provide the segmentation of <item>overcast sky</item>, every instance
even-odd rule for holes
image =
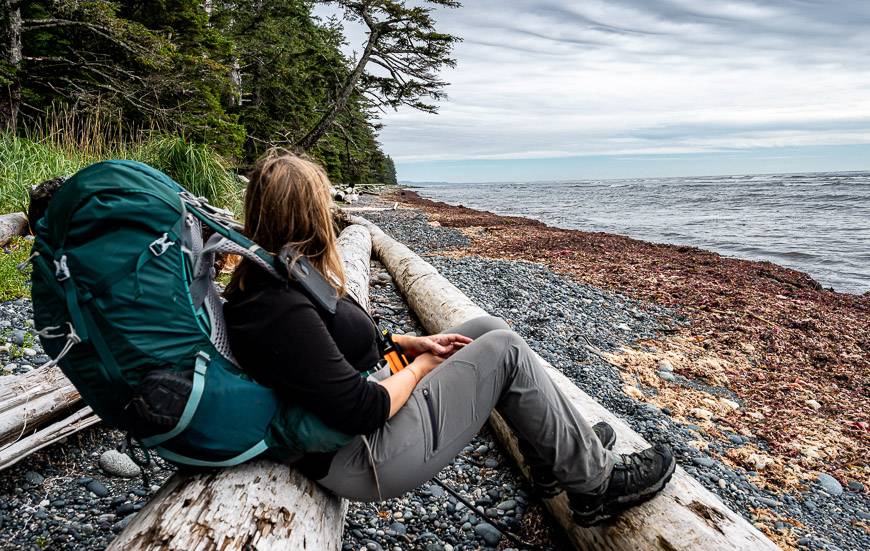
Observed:
[[[408,109],[386,115],[380,141],[397,162],[400,180],[491,181],[603,178],[828,170],[870,170],[870,0],[779,0],[757,1],[683,0],[542,0],[466,0],[461,8],[439,12],[439,28],[464,38],[455,51],[458,67],[443,73],[449,96],[435,116]],[[363,38],[360,29],[348,29],[349,49],[358,52]]]

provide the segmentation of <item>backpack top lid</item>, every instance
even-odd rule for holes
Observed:
[[[66,237],[70,220],[77,208],[94,195],[104,191],[125,191],[139,193],[147,193],[162,200],[180,214],[185,210],[178,194],[185,191],[182,187],[164,173],[140,162],[127,160],[111,160],[94,164],[79,171],[61,186],[49,203],[46,213],[37,223],[37,234],[41,235],[52,249],[62,247]]]

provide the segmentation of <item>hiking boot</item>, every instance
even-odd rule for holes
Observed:
[[[671,448],[662,444],[657,444],[643,451],[621,455],[608,480],[599,491],[588,494],[569,494],[569,501],[575,522],[581,526],[593,526],[632,506],[639,504],[650,499],[664,488],[674,472],[676,464]]]
[[[553,475],[551,468],[544,466],[530,468],[531,480],[533,493],[542,498],[552,498],[559,494],[562,490],[558,482]],[[612,449],[616,440],[616,435],[614,429],[608,424],[602,421],[592,426],[593,430],[604,448],[608,450]]]

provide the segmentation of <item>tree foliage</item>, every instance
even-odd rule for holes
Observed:
[[[395,182],[395,166],[377,143],[378,109],[403,105],[433,112],[446,84],[437,77],[440,68],[454,64],[448,55],[456,38],[436,32],[430,6],[455,6],[452,0],[429,0],[423,8],[392,0],[330,2],[344,9],[345,18],[323,21],[312,16],[312,0],[156,0],[152,2],[117,0],[0,0],[0,37],[3,47],[0,63],[0,125],[21,133],[41,124],[57,110],[95,116],[129,136],[143,129],[179,134],[189,141],[209,144],[245,165],[270,146],[301,147],[324,163],[336,183]],[[365,22],[370,32],[364,53],[352,60],[342,53],[344,22]]]

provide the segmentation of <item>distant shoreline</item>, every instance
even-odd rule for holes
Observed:
[[[806,273],[825,287],[858,295],[870,291],[870,253],[860,243],[870,241],[870,228],[866,222],[866,211],[870,206],[870,173],[753,175],[734,179],[710,178],[651,179],[606,181],[458,185],[450,184],[421,186],[412,190],[422,196],[456,206],[463,205],[504,215],[529,217],[559,228],[619,234],[650,242],[698,247],[737,259],[764,260]]]

